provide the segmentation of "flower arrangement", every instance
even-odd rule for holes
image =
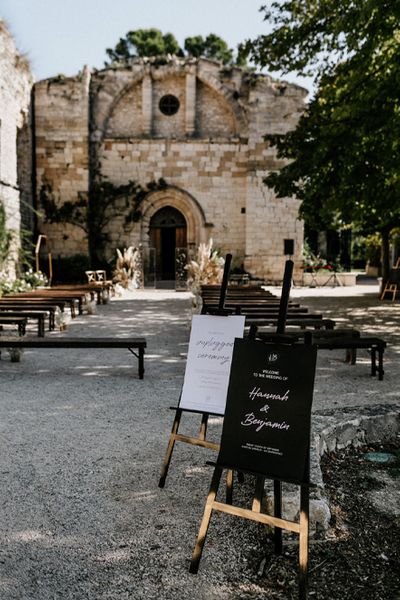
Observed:
[[[315,255],[311,250],[306,241],[303,249],[303,268],[305,272],[320,272],[324,273],[329,272],[340,272],[342,269],[340,265],[336,262],[328,261],[319,255]]]
[[[316,264],[310,264],[304,263],[304,272],[337,272],[341,271],[341,266],[335,263],[328,262],[321,258]]]
[[[21,292],[30,291],[39,287],[44,287],[48,285],[48,280],[45,274],[41,272],[34,272],[32,267],[18,278],[13,281],[6,277],[0,278],[0,296],[7,294]]]

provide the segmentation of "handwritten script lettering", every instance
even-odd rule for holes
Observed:
[[[269,428],[283,430],[290,430],[290,425],[285,422],[286,421],[280,422],[269,421],[261,419],[257,419],[253,413],[246,413],[244,421],[241,421],[241,425],[246,427],[251,426],[255,427],[257,432],[261,431],[264,427]]]
[[[263,393],[259,387],[258,388],[254,387],[252,391],[249,392],[249,396],[251,400],[259,399],[266,400],[272,400],[287,401],[289,398],[289,390],[286,391],[283,395],[270,393]]]
[[[231,350],[233,346],[233,342],[228,342],[212,337],[208,339],[201,339],[196,342],[196,347],[200,347],[202,351],[196,355],[198,359],[209,360],[218,362],[222,366],[230,363],[231,357]]]
[[[213,352],[220,352],[227,348],[233,348],[233,341],[227,342],[222,340],[218,340],[212,337],[205,340],[201,339],[196,342],[196,346],[200,346],[203,350],[207,349]]]

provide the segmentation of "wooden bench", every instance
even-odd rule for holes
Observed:
[[[352,364],[356,364],[356,353],[358,349],[366,349],[371,351],[371,376],[375,376],[378,373],[379,380],[383,380],[384,371],[383,366],[383,357],[384,351],[387,345],[385,341],[379,338],[361,337],[359,330],[349,330],[340,329],[336,330],[324,331],[320,330],[316,332],[311,331],[293,332],[286,332],[283,334],[277,334],[273,332],[257,332],[257,337],[266,342],[287,343],[293,343],[304,342],[311,343],[321,350],[326,349],[330,350],[341,349],[346,350],[346,361]],[[378,353],[378,365],[376,358]]]
[[[138,358],[138,368],[139,378],[143,380],[144,374],[144,355],[147,341],[143,338],[126,338],[104,337],[91,338],[87,337],[63,337],[49,336],[48,338],[22,337],[10,337],[0,336],[0,348],[75,348],[126,348]]]
[[[371,376],[375,376],[378,372],[378,379],[383,380],[384,371],[383,366],[383,357],[384,351],[387,345],[383,339],[372,337],[371,338],[363,337],[357,338],[342,337],[338,338],[321,338],[313,340],[313,343],[320,349],[327,349],[331,350],[338,349],[344,349],[348,352],[352,350],[356,351],[359,349],[366,349],[371,351]],[[352,358],[351,362],[355,365],[355,352],[351,353]],[[376,359],[378,353],[378,366]]]
[[[331,321],[324,319],[322,313],[294,313],[288,312],[286,316],[286,326],[293,325],[301,326],[301,324],[306,325],[312,322],[320,322],[323,327],[323,321]],[[247,326],[253,324],[257,326],[276,325],[278,321],[279,312],[277,311],[273,313],[257,314],[245,314],[245,320]]]
[[[76,312],[75,305],[77,301],[76,297],[55,296],[45,295],[44,294],[40,296],[36,294],[34,295],[25,295],[22,293],[18,295],[8,295],[3,298],[11,301],[17,300],[20,301],[32,301],[45,302],[53,304],[60,307],[60,310],[64,311],[61,307],[67,304],[69,305],[72,319],[76,316]],[[82,298],[78,301],[79,314],[83,313],[82,307],[83,301]]]
[[[315,330],[334,330],[336,323],[333,319],[323,319],[321,314],[318,318],[290,319],[286,324],[286,333],[295,332],[299,329],[303,331],[311,328]],[[265,319],[255,320],[251,319],[246,323],[246,327],[252,324],[256,325],[258,329],[270,326],[276,326],[277,322],[277,318],[272,318],[271,320]],[[288,329],[292,327],[295,329]],[[266,333],[270,332],[268,329]]]
[[[296,327],[300,327],[302,330],[310,327],[316,330],[324,329],[329,330],[334,330],[336,323],[333,319],[317,318],[309,318],[308,319],[309,315],[305,315],[304,319],[290,319],[287,325]]]
[[[112,294],[114,289],[113,284],[111,280],[106,280],[102,281],[98,281],[86,284],[62,284],[50,289],[61,292],[66,291],[79,292],[89,293],[92,301],[96,298],[97,304],[103,304],[107,302]]]
[[[0,299],[0,308],[3,306],[7,306],[11,304],[15,306],[22,307],[27,306],[33,309],[39,306],[39,310],[42,305],[50,306],[54,306],[55,308],[59,308],[61,312],[65,312],[65,308],[66,302],[62,300],[51,298],[42,299],[38,298],[19,298],[13,297],[5,296]]]
[[[36,319],[38,322],[38,336],[44,337],[45,333],[45,320],[48,315],[48,312],[39,310],[8,310],[4,312],[0,311],[0,316],[9,317],[21,317],[27,319]]]
[[[4,316],[8,315],[10,311],[23,313],[31,311],[34,312],[45,312],[48,314],[49,322],[49,330],[51,331],[55,329],[55,317],[58,307],[57,305],[53,304],[49,304],[45,302],[35,303],[31,303],[11,302],[11,301],[6,303],[0,302],[0,315]]]
[[[14,317],[7,315],[1,315],[0,313],[0,325],[17,325],[18,330],[18,334],[21,336],[25,334],[26,326],[27,322],[27,318],[25,317],[20,316]],[[1,330],[3,328],[1,327],[0,327]]]
[[[4,297],[9,299],[13,298],[32,299],[36,298],[45,301],[48,299],[58,300],[69,303],[71,311],[71,315],[75,316],[75,302],[78,302],[78,313],[83,315],[83,305],[86,301],[86,296],[85,292],[75,292],[67,290],[63,292],[49,288],[47,289],[42,289],[29,292],[21,292],[17,294],[9,294]]]

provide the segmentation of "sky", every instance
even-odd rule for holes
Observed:
[[[92,68],[102,69],[107,58],[105,49],[114,46],[130,30],[154,27],[165,33],[172,32],[182,47],[185,37],[214,33],[223,38],[232,49],[246,39],[253,39],[269,30],[268,24],[263,21],[263,14],[258,11],[264,0],[0,0],[0,18],[6,21],[20,52],[27,55],[36,79],[40,80],[60,74],[68,76],[75,75],[86,65]],[[285,80],[297,83],[310,90],[311,80],[298,78],[291,74],[282,76]]]

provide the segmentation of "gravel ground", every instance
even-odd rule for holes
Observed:
[[[165,489],[156,486],[174,414],[168,408],[177,404],[184,372],[191,311],[189,293],[137,292],[126,298],[113,300],[92,315],[84,315],[72,321],[66,333],[50,335],[104,335],[116,332],[147,337],[144,380],[138,380],[136,360],[125,350],[26,350],[20,363],[11,363],[4,354],[0,367],[0,505],[0,600],[113,599],[205,600],[287,598],[291,596],[279,578],[279,566],[269,568],[269,577],[276,575],[276,589],[264,577],[267,532],[256,524],[222,515],[213,516],[200,568],[196,577],[187,572],[211,477],[206,461],[215,458],[211,451],[180,445],[175,451]],[[352,291],[342,288],[311,290],[295,287],[293,294],[309,307],[359,328],[366,333],[384,337],[390,344],[385,356],[385,376],[382,382],[369,376],[369,357],[360,353],[357,366],[343,364],[344,351],[319,353],[314,403],[315,418],[342,419],[346,410],[363,411],[390,405],[395,410],[400,406],[398,378],[400,303],[378,302],[375,288],[359,286]],[[196,432],[200,420],[194,415],[185,415],[183,431]],[[218,440],[221,424],[219,418],[210,422],[209,437]],[[236,492],[244,501],[250,493],[248,482]]]

